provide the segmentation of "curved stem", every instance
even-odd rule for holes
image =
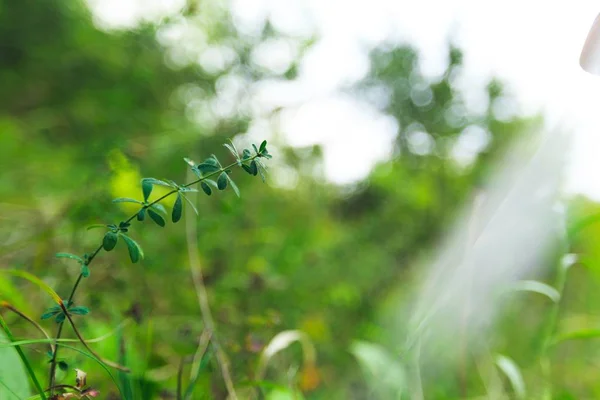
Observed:
[[[51,397],[52,396],[55,383],[55,376],[59,346],[58,341],[54,343],[55,349],[50,363],[49,385]],[[237,160],[236,162],[204,176],[182,186],[186,188],[201,182],[209,178],[222,173],[238,164]],[[79,275],[70,293],[67,304],[71,304],[75,294],[83,278],[82,274]],[[174,189],[148,204],[143,206],[143,208],[148,208],[173,194],[178,193],[178,189]],[[87,261],[87,265],[89,265],[103,248],[101,244],[90,256]],[[91,350],[80,336],[66,311],[63,311],[71,323],[78,337],[87,349],[91,351]],[[55,338],[60,340],[63,331],[64,321],[59,324]],[[137,212],[124,221],[130,223],[139,214]],[[244,161],[248,162],[260,157],[261,155],[257,154]],[[117,364],[106,364],[115,367]]]

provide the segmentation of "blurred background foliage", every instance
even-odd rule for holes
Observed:
[[[407,45],[372,49],[367,78],[344,89],[349,95],[374,104],[398,124],[392,158],[375,166],[367,178],[353,185],[337,186],[322,179],[320,148],[289,148],[275,130],[269,134],[273,155],[272,169],[294,170],[296,185],[263,184],[237,172],[242,198],[227,192],[200,198],[197,243],[219,338],[231,361],[234,383],[254,380],[260,352],[278,332],[295,329],[305,332],[317,349],[317,365],[303,363],[300,349],[293,346],[274,359],[265,379],[287,386],[298,387],[305,397],[320,399],[370,398],[374,395],[350,349],[355,339],[378,343],[386,334],[378,316],[389,295],[412,275],[418,262],[432,247],[511,142],[541,119],[498,118],[492,110],[506,95],[500,81],[489,82],[487,113],[470,114],[454,81],[461,68],[461,49],[449,45],[446,72],[434,83],[420,75],[418,53]],[[111,204],[113,197],[140,197],[139,179],[145,176],[186,181],[184,155],[198,160],[215,152],[224,160],[228,155],[222,145],[229,137],[248,147],[247,131],[251,117],[247,85],[265,78],[295,79],[297,63],[277,74],[253,64],[248,54],[262,41],[282,35],[267,24],[257,39],[238,34],[222,2],[191,3],[180,16],[128,30],[106,32],[95,27],[89,11],[82,2],[16,1],[4,0],[0,4],[0,157],[3,167],[0,176],[0,235],[2,268],[20,268],[36,274],[66,297],[78,272],[77,265],[54,258],[56,251],[82,253],[96,247],[101,233],[84,230],[88,224],[117,222],[134,210]],[[146,260],[130,265],[124,247],[100,256],[75,301],[92,309],[90,316],[78,320],[85,337],[94,338],[112,331],[123,321],[129,321],[119,334],[93,345],[106,358],[126,360],[136,398],[173,398],[179,359],[194,352],[203,326],[189,269],[185,229],[181,226],[158,227],[147,221],[133,226],[132,235],[145,248]],[[567,285],[564,322],[592,329],[599,302],[593,288],[598,284],[597,225],[589,224],[574,237],[573,248],[586,257]],[[590,341],[570,344],[556,353],[557,398],[598,398],[596,346]],[[522,365],[526,381],[535,387],[539,380],[534,362],[536,329],[547,306],[543,300],[527,298],[507,314],[511,327],[501,329],[510,356]],[[193,27],[205,46],[227,46],[231,60],[213,69],[195,63],[194,48],[182,53],[169,38],[169,28],[182,21]],[[0,282],[0,296],[35,318],[52,302],[32,285],[4,277]],[[68,365],[88,371],[90,383],[109,398],[118,398],[113,383],[98,366],[78,354],[62,350]],[[459,398],[463,396],[455,370],[424,378],[425,398]],[[224,398],[224,389],[217,365],[212,360],[196,389],[194,398]],[[573,201],[572,221],[582,221],[599,213],[598,205],[582,198]],[[467,135],[482,137],[483,146],[465,158],[456,153],[456,144]],[[42,344],[27,348],[43,381],[48,372]],[[36,332],[12,314],[4,315],[17,337],[36,337]],[[233,106],[223,107],[219,95],[232,85],[238,88]],[[473,397],[484,394],[475,372],[467,392]],[[280,390],[265,390],[273,398],[286,395]],[[303,45],[308,49],[316,38],[308,38]],[[54,321],[43,324],[54,333]],[[72,378],[61,372],[61,382]],[[276,122],[278,109],[270,117]]]

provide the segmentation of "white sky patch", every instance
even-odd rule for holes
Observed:
[[[277,107],[303,107],[299,117],[284,120],[281,127],[291,143],[323,143],[326,175],[338,182],[347,182],[362,178],[376,162],[390,152],[387,137],[390,127],[374,109],[347,106],[347,102],[335,100],[338,89],[368,74],[366,51],[369,47],[394,39],[415,46],[421,54],[421,68],[425,75],[434,78],[445,68],[449,38],[464,51],[464,73],[456,83],[466,95],[469,109],[475,110],[484,108],[483,89],[491,76],[497,76],[517,99],[493,105],[495,115],[504,120],[519,112],[529,114],[543,110],[549,127],[561,126],[572,131],[572,141],[567,188],[570,192],[581,192],[600,201],[600,157],[596,156],[600,148],[600,78],[584,73],[577,62],[589,28],[600,9],[600,4],[595,1],[561,2],[508,0],[499,3],[471,0],[446,1],[442,0],[372,0],[368,2],[356,0],[234,0],[231,6],[237,28],[245,35],[258,35],[268,18],[278,31],[294,37],[305,37],[316,31],[320,39],[301,62],[298,82],[292,84],[273,81],[258,84],[252,90],[258,97],[254,107],[258,117]],[[157,20],[161,15],[177,13],[183,6],[184,0],[88,0],[99,25],[103,27],[131,27],[141,20]],[[359,143],[368,142],[370,147],[361,149],[360,162],[347,163],[347,153],[339,151],[341,144],[351,139]],[[283,69],[283,60],[275,61],[268,68]],[[257,57],[263,63],[270,58],[266,52]],[[347,134],[345,127],[350,127],[353,134]],[[273,54],[281,53],[281,49],[274,48]],[[348,144],[344,148],[355,149],[354,145]]]

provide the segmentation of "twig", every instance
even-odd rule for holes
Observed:
[[[211,341],[215,350],[215,354],[220,367],[223,379],[229,395],[230,399],[237,400],[237,395],[235,391],[228,364],[226,356],[220,345],[216,335],[215,336],[214,322],[210,308],[206,288],[204,283],[200,260],[198,256],[199,250],[197,244],[197,221],[191,213],[187,213],[185,221],[186,223],[186,237],[189,259],[190,269],[196,292],[205,329],[212,333]]]
[[[196,179],[182,186],[185,188],[192,186],[214,176],[222,173],[239,164],[236,162],[224,167],[222,167],[218,170]],[[53,387],[55,382],[55,375],[57,355],[59,348],[58,342],[55,343],[56,348],[50,363],[49,387]],[[178,188],[173,190],[168,192],[164,195],[153,201],[143,206],[142,209],[146,209],[168,197],[179,192]],[[71,291],[67,304],[71,304],[77,289],[84,276],[80,273]],[[89,265],[103,248],[102,243],[90,256],[87,261],[87,265]],[[61,337],[64,324],[64,321],[59,324],[56,336],[57,341]],[[137,217],[138,213],[133,214],[126,220],[124,222],[129,223]],[[249,158],[247,161],[252,161],[262,156],[257,151],[257,154]],[[120,366],[117,367],[115,363],[110,363],[108,365],[124,370],[128,370]],[[210,311],[208,308],[209,315],[209,319],[212,327],[212,317],[210,317]],[[228,377],[230,382],[230,380],[227,368],[227,373],[223,372],[223,375]],[[235,392],[229,392],[234,394],[232,399],[238,399],[235,396]],[[91,351],[85,342],[81,342]],[[218,358],[220,358],[219,353],[221,352],[217,351]],[[215,348],[219,347],[215,342]],[[194,176],[188,173],[188,176]],[[234,389],[232,385],[230,389]],[[206,293],[203,294],[206,298]],[[194,233],[195,231],[195,224],[194,226]],[[76,330],[75,326],[72,327]],[[51,396],[53,393],[51,390]],[[200,278],[202,280],[201,275]]]
[[[34,320],[29,317],[25,314],[9,303],[5,301],[0,302],[0,307],[5,308],[9,310],[18,315],[30,323],[40,331],[47,339],[51,340],[51,338],[47,332]],[[55,349],[55,345],[51,342],[49,344],[51,352],[54,353]]]

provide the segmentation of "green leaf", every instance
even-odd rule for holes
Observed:
[[[67,363],[63,360],[59,361],[58,361],[57,365],[61,371],[67,371],[69,367]]]
[[[86,230],[88,230],[100,228],[105,228],[108,226],[105,224],[94,224],[87,227],[86,226]]]
[[[87,307],[81,306],[77,306],[69,309],[69,312],[74,315],[87,315],[90,311]]]
[[[186,163],[191,167],[192,167],[192,168],[196,166],[195,162],[189,158],[185,157],[183,158]]]
[[[26,370],[18,354],[17,350],[13,347],[4,347],[0,349],[0,380],[3,384],[0,384],[0,399],[12,400],[23,399],[31,396],[28,377]],[[0,328],[0,343],[8,342],[9,341]]]
[[[79,262],[79,263],[83,263],[84,261],[82,258],[76,255],[69,253],[57,253],[54,255],[58,258],[67,258],[75,260]]]
[[[148,214],[155,223],[162,227],[166,226],[165,225],[165,221],[161,215],[155,212],[152,208],[148,208]]]
[[[236,160],[239,160],[239,155],[232,141],[229,142],[231,143],[225,143],[224,146],[225,147],[227,148]]]
[[[88,265],[84,264],[81,265],[81,270],[80,272],[83,277],[86,278],[90,276],[90,270]]]
[[[142,209],[141,208],[137,214],[137,220],[139,221],[143,221],[145,218],[145,214],[146,210],[147,209],[143,208]]]
[[[157,203],[150,206],[150,208],[154,210],[163,214],[163,215],[167,215],[167,211],[165,207],[161,204],[159,203]]]
[[[253,160],[255,161],[258,168],[258,172],[261,177],[261,179],[264,183],[266,180],[265,176],[266,172],[266,169],[264,165],[258,160]]]
[[[172,212],[172,222],[175,223],[179,221],[181,219],[183,206],[182,201],[181,194],[178,193],[176,200],[175,200]]]
[[[60,312],[60,308],[57,310],[53,310],[52,308],[48,311],[41,315],[40,319],[43,320],[49,319],[53,317]]]
[[[220,170],[220,168],[218,165],[207,163],[208,162],[203,162],[196,167],[199,172],[204,175],[212,173]]]
[[[60,323],[64,322],[66,318],[65,314],[61,312],[56,317],[56,323],[60,324]]]
[[[126,242],[132,263],[137,263],[141,258],[142,260],[144,256],[143,251],[137,242],[128,236],[124,234],[120,234]]]
[[[532,280],[522,280],[524,281],[519,281],[509,287],[509,291],[524,291],[536,293],[541,294],[547,297],[552,301],[556,303],[560,301],[561,296],[559,292],[553,287],[541,282]]]
[[[217,182],[211,179],[205,179],[203,182],[207,183],[208,185],[214,187],[212,188],[218,189],[218,187]]]
[[[516,399],[526,399],[526,393],[525,384],[521,373],[519,368],[515,362],[508,357],[498,354],[495,358],[495,362],[497,366],[504,374],[508,379],[514,391]]]
[[[248,174],[253,175],[254,175],[252,171],[252,168],[245,164],[242,164],[242,167]]]
[[[233,180],[227,175],[227,178],[231,187],[237,196],[241,198],[239,189]]]
[[[144,201],[148,201],[148,199],[152,191],[153,187],[152,182],[147,178],[145,178],[141,180],[142,185],[142,189],[143,193]]]
[[[118,239],[118,238],[117,234],[111,231],[106,233],[103,239],[103,247],[106,252],[111,251],[116,246]]]
[[[253,160],[250,165],[250,173],[254,176],[256,176],[258,173],[258,168],[256,160]]]
[[[220,174],[217,180],[218,189],[221,190],[222,190],[226,189],[228,181],[228,178],[227,173],[224,172]]]
[[[267,145],[267,141],[265,140],[264,139],[260,146],[259,151],[261,153],[265,150]]]
[[[252,146],[256,154],[260,154],[259,150],[258,149],[255,144],[252,144]]]
[[[182,196],[188,203],[192,208],[197,216],[198,215],[199,215],[197,208],[195,206],[192,201],[188,199],[185,195],[181,194]]]
[[[252,157],[250,150],[246,149],[244,149],[242,155],[242,159],[245,160],[246,160]]]
[[[153,178],[144,178],[144,182],[145,181],[153,185],[157,185],[166,187],[173,188],[177,186],[165,181]]]
[[[129,198],[116,198],[111,201],[114,203],[129,203],[144,204],[140,201],[135,199]]]

